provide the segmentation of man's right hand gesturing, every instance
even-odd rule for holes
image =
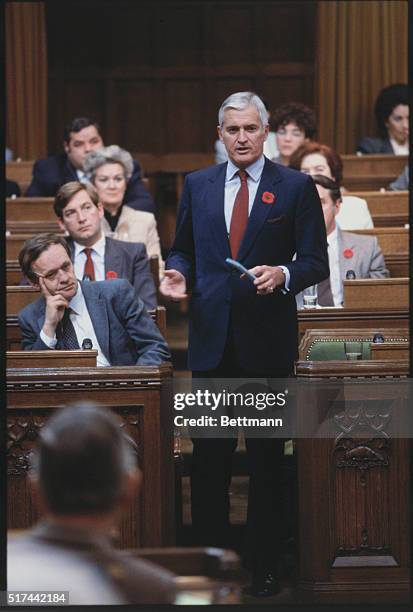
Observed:
[[[173,270],[165,270],[164,276],[160,284],[159,288],[162,295],[174,301],[181,301],[188,297],[187,293],[186,284],[186,279],[179,271],[171,269]]]

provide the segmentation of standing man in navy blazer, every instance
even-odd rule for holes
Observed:
[[[187,175],[178,217],[176,235],[160,288],[163,294],[173,300],[184,299],[191,290],[189,342],[189,366],[196,377],[227,378],[245,378],[256,377],[283,378],[291,375],[297,354],[298,334],[295,294],[329,275],[326,233],[320,201],[311,177],[271,162],[263,156],[263,146],[269,130],[266,110],[260,98],[251,92],[241,92],[229,96],[220,107],[218,133],[228,152],[229,162]],[[245,562],[252,570],[252,593],[257,596],[273,595],[279,589],[276,574],[280,540],[280,464],[283,452],[283,440],[248,438],[246,444],[250,473],[248,513],[246,535]],[[237,442],[232,439],[194,439],[192,467],[192,523],[201,544],[225,545],[229,522],[229,488],[232,456]],[[231,271],[225,263],[227,256],[236,259],[258,277],[252,282]]]
[[[65,126],[63,138],[64,153],[36,161],[33,167],[33,178],[24,196],[29,197],[54,197],[61,186],[70,181],[87,181],[83,166],[87,154],[104,146],[103,140],[98,122],[86,117],[81,117],[74,119]],[[129,207],[139,210],[155,213],[155,206],[151,196],[141,180],[141,172],[139,164],[134,160],[133,173],[127,185],[124,201]]]

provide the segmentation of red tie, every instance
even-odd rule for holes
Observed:
[[[236,259],[248,222],[248,210],[249,196],[247,180],[247,173],[243,170],[239,170],[237,174],[239,175],[241,181],[241,185],[235,199],[230,225],[230,232],[229,239],[232,258]]]
[[[95,281],[95,273],[93,261],[91,255],[92,249],[90,248],[86,248],[85,247],[84,252],[86,255],[86,260],[84,270],[83,278],[88,277],[90,281]]]

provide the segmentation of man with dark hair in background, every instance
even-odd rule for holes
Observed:
[[[83,170],[83,164],[87,154],[104,146],[99,124],[92,119],[84,117],[74,119],[65,126],[63,138],[64,154],[54,155],[42,160],[36,161],[33,167],[33,179],[24,196],[29,197],[54,197],[61,186],[70,181],[87,182],[87,178]],[[155,213],[155,206],[152,198],[141,179],[141,171],[138,163],[135,159],[133,173],[126,190],[125,201],[131,208]]]
[[[389,272],[385,266],[385,260],[376,236],[361,235],[346,231],[342,231],[336,222],[336,218],[340,210],[342,198],[339,186],[334,180],[323,175],[312,175],[315,184],[321,201],[327,236],[330,277],[318,284],[318,305],[323,306],[332,306],[339,307],[343,306],[344,300],[343,280],[347,278],[348,273],[353,273],[355,278],[385,278],[389,276]],[[303,297],[301,293],[296,296],[298,309],[303,307]]]
[[[126,437],[115,414],[105,407],[91,404],[74,404],[60,410],[52,416],[41,431],[34,457],[34,469],[29,473],[43,511],[43,519],[27,534],[10,538],[8,544],[8,589],[15,591],[68,591],[69,605],[99,605],[145,603],[173,603],[175,596],[173,574],[151,563],[134,558],[116,549],[110,541],[110,533],[118,524],[121,510],[128,507],[137,494],[142,477],[138,468],[133,440]]]

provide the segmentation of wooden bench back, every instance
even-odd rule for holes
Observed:
[[[369,278],[365,279],[343,280],[344,298],[344,306],[350,308],[370,309],[385,308],[391,308],[396,304],[402,308],[409,308],[409,278]]]
[[[389,255],[402,254],[409,254],[409,228],[393,227],[384,227],[382,228],[363,229],[357,230],[352,230],[352,233],[367,235],[372,235],[377,237],[380,246],[385,258]]]
[[[374,227],[403,227],[409,220],[409,206],[408,191],[389,191],[385,192],[375,191],[364,191],[360,192],[349,193],[348,195],[360,197],[367,201],[368,207],[373,219]]]

